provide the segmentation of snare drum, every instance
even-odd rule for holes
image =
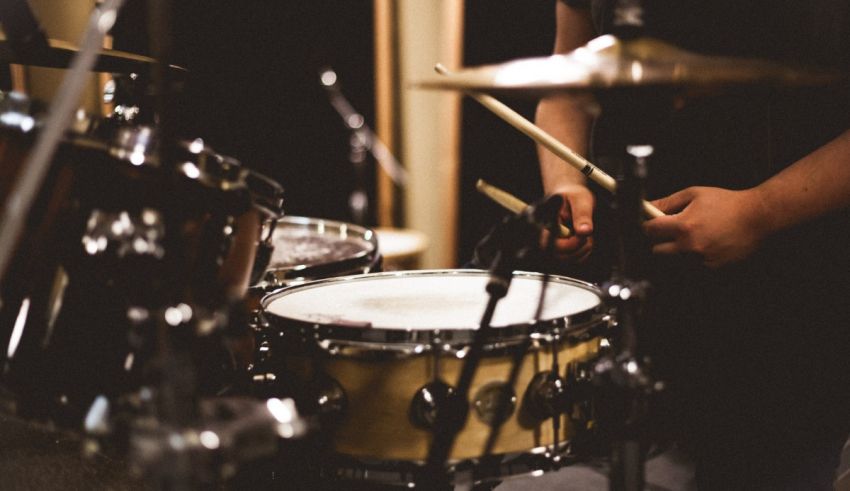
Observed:
[[[353,224],[323,219],[293,216],[287,216],[278,221],[277,226],[272,237],[273,251],[268,270],[264,276],[264,286],[271,288],[284,286],[295,280],[316,279],[380,271],[377,237],[372,230]]]
[[[260,344],[263,355],[255,381],[295,380],[301,388],[313,389],[319,408],[334,408],[340,412],[330,436],[334,451],[370,467],[377,463],[422,463],[426,458],[432,436],[433,398],[456,380],[488,299],[485,290],[489,274],[475,270],[434,270],[361,275],[317,281],[284,289],[263,299],[264,339]],[[470,387],[469,415],[448,458],[453,465],[480,459],[496,417],[494,401],[504,395],[510,406],[491,451],[493,455],[536,454],[555,442],[552,421],[533,406],[539,381],[548,374],[556,350],[564,373],[578,373],[597,357],[609,327],[599,293],[594,286],[565,277],[551,277],[540,322],[533,321],[542,285],[542,275],[516,272],[507,297],[501,300],[494,314],[492,334],[485,341],[483,358]],[[589,422],[577,416],[579,410],[564,409],[557,441],[564,443]],[[507,385],[515,353],[526,348],[521,358],[515,385]],[[575,379],[567,377],[567,392],[572,391],[570,384]],[[570,404],[578,405],[587,401],[573,400]]]

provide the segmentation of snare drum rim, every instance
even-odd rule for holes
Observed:
[[[301,264],[282,267],[269,267],[264,276],[265,286],[272,288],[286,287],[292,280],[321,277],[328,273],[334,274],[335,276],[350,275],[355,271],[367,272],[378,252],[377,237],[373,230],[354,224],[327,219],[299,216],[284,216],[278,220],[275,229],[272,233],[272,238],[279,227],[283,228],[295,226],[308,231],[330,230],[334,236],[342,236],[344,229],[346,235],[353,236],[368,243],[368,248],[346,258],[336,261],[324,261],[311,264]]]
[[[489,276],[488,271],[471,269],[436,269],[375,273],[338,277],[312,281],[279,289],[265,296],[261,301],[260,313],[264,318],[266,329],[276,330],[280,336],[298,332],[304,341],[314,340],[318,346],[333,354],[340,352],[340,348],[346,347],[357,348],[353,352],[374,350],[402,352],[408,354],[418,354],[431,351],[435,346],[449,354],[465,355],[464,349],[472,343],[476,329],[413,329],[402,327],[395,329],[367,329],[330,323],[324,324],[289,318],[268,312],[267,306],[278,298],[302,290],[340,282],[355,282],[359,280],[409,276]],[[539,344],[548,344],[556,332],[567,340],[571,338],[585,339],[593,327],[607,325],[606,309],[599,288],[590,283],[561,275],[549,275],[550,281],[567,284],[588,290],[600,297],[600,302],[596,307],[571,315],[499,327],[491,330],[488,337],[484,342],[484,349],[490,351],[517,345],[531,338]],[[543,279],[543,273],[516,271],[513,278],[524,278]]]

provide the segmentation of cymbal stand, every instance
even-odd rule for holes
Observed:
[[[612,138],[606,142],[600,159],[620,171],[613,205],[618,229],[617,264],[610,281],[603,285],[603,293],[613,309],[619,330],[619,338],[613,353],[600,359],[594,367],[594,382],[598,388],[599,400],[598,409],[600,426],[611,440],[611,472],[608,485],[612,491],[642,490],[644,483],[644,430],[650,396],[659,385],[649,374],[649,360],[641,358],[639,338],[642,310],[650,285],[643,277],[644,262],[648,249],[646,238],[641,230],[642,202],[648,160],[654,152],[653,146],[646,143],[653,140],[652,129],[670,105],[671,96],[660,88],[650,89],[614,90],[596,95],[604,116],[609,116],[617,125],[611,129]]]
[[[406,184],[407,175],[404,168],[366,123],[364,117],[357,111],[343,94],[340,88],[337,73],[330,67],[324,67],[319,74],[320,82],[327,92],[330,103],[340,116],[345,126],[350,131],[349,142],[349,160],[355,173],[355,187],[349,199],[349,205],[352,217],[355,223],[363,225],[368,221],[368,212],[369,200],[365,187],[366,178],[365,171],[367,153],[372,155],[376,161],[397,186],[402,186]]]

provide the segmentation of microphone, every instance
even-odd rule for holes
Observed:
[[[529,205],[523,212],[523,216],[525,216],[528,222],[541,228],[550,228],[558,223],[560,211],[564,203],[563,197],[557,194],[553,194]]]

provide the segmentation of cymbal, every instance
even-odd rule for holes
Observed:
[[[681,49],[660,40],[649,38],[622,40],[610,35],[604,35],[567,54],[515,60],[504,63],[462,69],[438,78],[431,78],[415,84],[419,87],[448,90],[468,90],[529,96],[541,96],[566,92],[592,92],[622,88],[649,87],[666,87],[690,89],[697,91],[720,89],[737,86],[816,86],[831,83],[844,77],[832,72],[813,69],[798,68],[763,60],[741,58],[706,56]]]
[[[42,53],[36,53],[21,55],[12,50],[7,40],[0,40],[0,62],[55,68],[69,68],[72,59],[78,51],[77,47],[70,43],[54,39],[47,40],[50,48]],[[156,63],[155,59],[141,55],[115,50],[102,49],[92,70],[96,72],[125,73],[147,71]],[[172,70],[185,73],[186,69],[175,65],[168,65]]]

